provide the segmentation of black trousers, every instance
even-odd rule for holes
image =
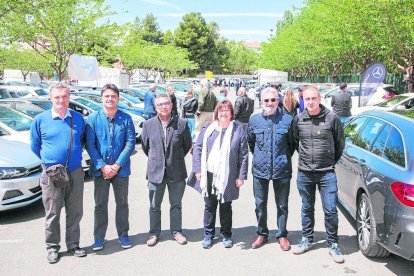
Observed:
[[[215,227],[216,215],[217,207],[219,206],[220,225],[221,225],[220,231],[222,238],[230,238],[232,234],[232,201],[223,203],[218,202],[217,195],[211,194],[212,184],[212,173],[208,172],[207,171],[208,189],[208,197],[203,198],[205,202],[204,217],[204,236],[206,237],[213,238],[215,234]]]

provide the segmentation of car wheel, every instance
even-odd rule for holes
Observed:
[[[375,219],[372,213],[372,206],[370,200],[366,194],[361,194],[358,200],[357,219],[357,233],[358,243],[360,250],[365,256],[370,257],[385,257],[389,255],[389,252],[379,244],[376,240],[377,236],[376,231],[376,224]]]

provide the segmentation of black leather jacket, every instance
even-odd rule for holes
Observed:
[[[351,116],[352,101],[351,96],[348,92],[342,92],[341,90],[341,92],[334,95],[331,100],[331,105],[333,108],[333,112],[334,112],[339,116],[343,117],[347,117]]]

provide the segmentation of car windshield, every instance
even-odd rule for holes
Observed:
[[[16,131],[25,131],[30,130],[30,127],[33,120],[18,112],[8,108],[2,107],[0,107],[0,121],[12,129]]]
[[[35,91],[37,95],[42,96],[46,96],[50,94],[44,89],[36,89]]]
[[[32,102],[35,104],[46,110],[51,109],[52,107],[52,103],[49,101],[34,101],[36,102]]]
[[[103,108],[102,107],[100,104],[99,104],[91,100],[83,98],[75,98],[74,101],[90,108],[96,111]]]
[[[406,96],[398,95],[384,102],[378,104],[379,107],[391,107],[406,99],[408,97]]]
[[[142,102],[137,98],[128,94],[124,93],[123,92],[122,97],[123,97],[130,102],[134,104],[138,104]]]

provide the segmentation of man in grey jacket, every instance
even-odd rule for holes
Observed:
[[[170,203],[170,225],[171,233],[176,241],[180,244],[186,244],[187,240],[182,234],[182,205],[181,203],[185,188],[187,175],[184,158],[192,146],[192,140],[189,128],[185,119],[180,118],[177,116],[171,116],[172,105],[170,97],[166,94],[158,94],[155,100],[157,115],[144,123],[142,134],[142,148],[144,152],[148,157],[147,174],[150,203],[149,213],[150,219],[150,226],[149,237],[147,241],[147,246],[153,246],[157,244],[161,230],[161,205],[166,187],[168,187]]]

